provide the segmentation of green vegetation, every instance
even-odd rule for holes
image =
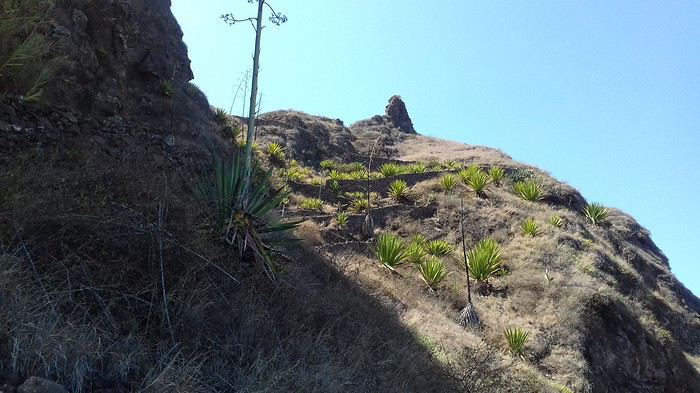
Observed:
[[[364,164],[360,162],[352,162],[350,163],[340,163],[336,164],[336,168],[335,168],[338,172],[345,173],[349,173],[359,171],[366,170],[366,168]]]
[[[327,182],[327,187],[332,191],[336,193],[338,193],[340,190],[340,184],[337,180],[333,179],[332,179]]]
[[[423,261],[418,268],[422,279],[427,285],[431,291],[434,291],[439,284],[450,274],[446,269],[442,261],[432,256]]]
[[[368,202],[367,197],[363,195],[362,197],[352,199],[350,203],[349,209],[353,212],[356,213],[362,213],[366,211],[368,207]]]
[[[484,172],[479,169],[478,170],[470,174],[468,178],[465,182],[467,186],[479,196],[483,196],[485,189],[491,181],[490,177]]]
[[[387,178],[393,176],[399,175],[401,173],[401,169],[402,169],[399,165],[392,163],[384,163],[379,169],[379,171],[383,177]]]
[[[548,217],[548,223],[553,226],[559,228],[563,226],[564,224],[564,220],[562,217],[555,215]]]
[[[427,255],[428,255],[426,251],[423,243],[412,241],[406,250],[407,257],[406,261],[412,264],[417,265],[423,262]]]
[[[303,210],[307,210],[311,211],[313,210],[317,211],[321,211],[323,206],[323,202],[321,199],[317,198],[306,198],[302,200],[301,201],[299,205]]]
[[[428,254],[439,257],[448,255],[453,252],[453,246],[444,240],[434,240],[425,244],[425,249]]]
[[[273,161],[277,163],[284,163],[285,159],[285,153],[282,147],[277,143],[269,143],[266,147],[267,152],[271,159]]]
[[[465,185],[467,185],[472,176],[476,173],[481,172],[481,170],[478,165],[474,164],[470,164],[467,168],[462,170],[458,173],[462,181]]]
[[[404,201],[408,199],[409,195],[409,188],[406,182],[402,180],[394,180],[390,185],[388,189],[388,193],[389,197],[398,202]]]
[[[320,168],[327,171],[335,170],[337,168],[337,164],[335,161],[331,160],[324,160],[320,162]]]
[[[538,225],[536,221],[532,218],[526,218],[520,225],[521,233],[526,236],[530,236],[532,237],[536,236],[540,233]]]
[[[606,220],[608,216],[608,210],[602,204],[596,203],[591,203],[584,208],[584,215],[590,220],[592,224],[597,225]]]
[[[346,212],[339,212],[336,216],[336,222],[339,227],[345,227],[347,224],[349,217],[348,213]]]
[[[289,164],[287,169],[283,169],[280,173],[282,177],[289,181],[300,182],[304,180],[309,174],[307,169],[298,166],[298,164],[294,165],[294,162]]]
[[[445,174],[440,180],[440,185],[445,193],[452,194],[457,185],[457,177],[451,174]]]
[[[532,180],[522,181],[516,182],[513,186],[513,192],[520,197],[525,200],[533,202],[539,201],[544,198],[544,192],[541,186],[536,182]]]
[[[244,182],[244,159],[242,154],[237,154],[230,163],[216,162],[212,179],[204,179],[197,190],[197,194],[208,212],[213,228],[222,235],[223,239],[242,253],[250,250],[256,265],[273,280],[276,269],[271,252],[273,252],[268,235],[289,230],[297,226],[298,222],[283,223],[268,214],[278,208],[289,195],[288,191],[272,191],[270,180],[272,172],[261,173],[255,161],[247,195],[248,202],[244,203],[246,192]]]
[[[480,283],[488,284],[488,280],[492,277],[502,272],[502,256],[500,247],[497,242],[491,239],[484,239],[478,243],[471,249],[467,253],[467,260],[470,276]]]
[[[375,253],[380,263],[385,267],[393,271],[399,266],[405,262],[407,256],[406,254],[405,245],[401,240],[401,239],[394,235],[389,233],[386,233],[379,236],[376,243]]]
[[[489,177],[491,178],[491,182],[492,182],[496,185],[500,185],[503,178],[504,178],[505,174],[504,170],[502,168],[495,166],[494,166],[489,169]]]
[[[513,170],[508,174],[508,178],[514,183],[523,182],[534,179],[534,174],[532,170],[526,169],[518,168]]]
[[[451,170],[458,170],[462,169],[463,165],[460,163],[454,160],[447,160],[442,164],[444,169]]]
[[[161,91],[162,94],[166,97],[172,97],[174,94],[174,87],[173,83],[169,80],[163,80],[160,85]]]
[[[526,331],[520,328],[508,328],[504,331],[504,335],[508,349],[511,355],[523,358],[526,343],[529,337],[529,332]]]
[[[228,123],[228,114],[225,110],[220,108],[216,108],[215,111],[215,117],[219,123],[224,124]]]
[[[415,164],[408,165],[406,168],[407,173],[416,174],[421,173],[425,173],[428,171],[428,167],[423,163],[413,163]]]

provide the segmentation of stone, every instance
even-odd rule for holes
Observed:
[[[17,389],[17,393],[68,393],[67,390],[60,385],[56,383],[42,378],[34,377],[30,377]]]
[[[391,97],[385,110],[386,116],[395,127],[407,133],[415,134],[416,132],[411,119],[407,111],[406,106],[400,96],[396,95]]]

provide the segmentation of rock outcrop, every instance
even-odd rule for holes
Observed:
[[[390,98],[385,110],[385,117],[397,128],[408,133],[415,134],[416,132],[411,119],[406,108],[407,107],[399,95],[395,95]]]

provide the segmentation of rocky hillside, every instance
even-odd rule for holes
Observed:
[[[192,80],[182,34],[165,0],[101,1],[61,0],[49,9],[50,21],[38,31],[52,41],[52,53],[63,60],[37,103],[7,93],[0,102],[0,307],[0,392],[237,392],[241,391],[374,392],[700,392],[700,301],[677,280],[647,231],[628,215],[608,206],[596,221],[582,213],[590,203],[577,191],[540,170],[514,161],[501,151],[420,136],[414,129],[404,101],[392,96],[384,114],[346,126],[342,121],[287,110],[263,114],[257,121],[257,155],[262,166],[272,169],[274,183],[293,192],[275,215],[287,220],[304,219],[295,234],[301,241],[282,243],[279,280],[272,283],[254,269],[247,254],[242,255],[207,228],[208,212],[196,195],[217,161],[234,155],[238,141],[233,136],[241,120],[215,113]],[[487,281],[472,282],[473,307],[481,323],[464,328],[456,321],[467,300],[460,225],[463,221],[467,250],[489,238],[500,246],[502,261]],[[380,263],[375,248],[388,233],[407,247],[401,264]],[[529,334],[521,349],[507,343],[505,329]],[[446,276],[434,281],[426,278],[427,261],[443,267]],[[368,186],[373,233],[365,233]],[[527,183],[542,195],[518,192]],[[474,183],[477,177],[484,178],[483,190]]]

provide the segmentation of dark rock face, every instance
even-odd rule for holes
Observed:
[[[31,377],[26,381],[17,389],[17,393],[67,393],[67,391],[61,386],[54,382],[50,381],[40,378],[35,377]]]
[[[410,117],[407,111],[405,103],[402,100],[400,96],[395,95],[391,97],[385,111],[386,116],[393,125],[405,132],[415,134],[416,132]]]

